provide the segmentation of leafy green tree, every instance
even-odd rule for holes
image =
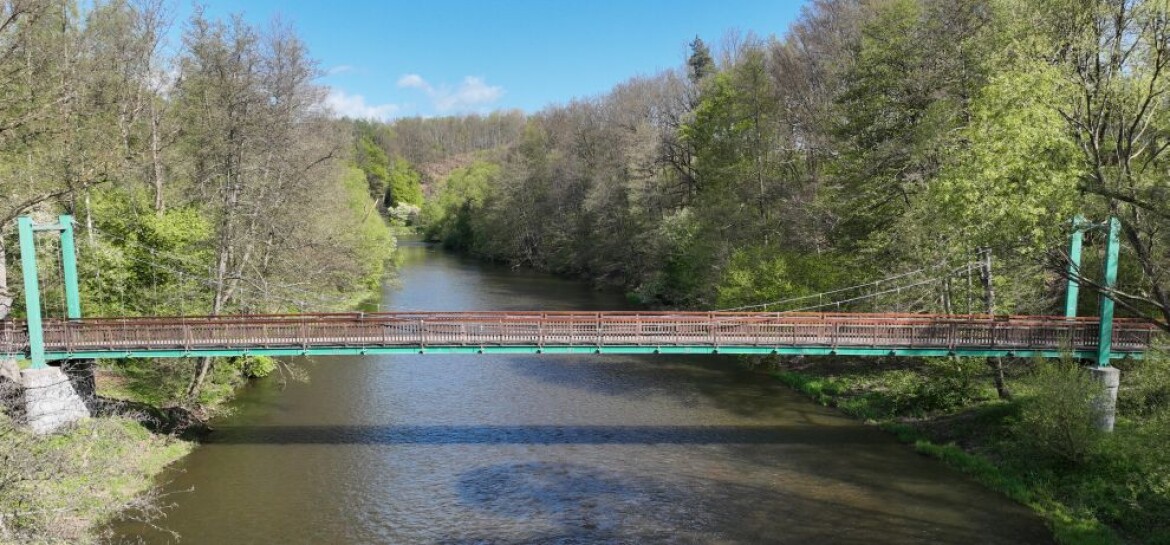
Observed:
[[[852,260],[836,256],[778,251],[774,248],[757,246],[736,250],[718,287],[718,307],[723,308],[750,306],[752,310],[767,311],[788,311],[816,305],[825,302],[814,297],[777,305],[766,305],[772,302],[794,299],[833,290],[854,282],[860,276]]]
[[[476,233],[473,225],[477,213],[492,190],[493,180],[500,175],[499,165],[483,161],[477,161],[468,167],[455,170],[443,181],[435,199],[428,201],[423,210],[424,221],[428,238],[440,241],[448,248],[463,250],[470,250],[476,247],[475,239]]]
[[[395,207],[401,204],[408,204],[418,206],[423,204],[423,197],[420,173],[416,170],[404,159],[398,159],[393,162],[387,176],[387,188],[384,202],[389,207]]]
[[[953,2],[943,9],[915,0],[894,0],[876,5],[874,17],[863,26],[856,58],[843,74],[843,88],[837,98],[838,115],[835,123],[839,155],[833,166],[840,185],[830,196],[841,211],[842,225],[835,231],[838,244],[858,247],[873,233],[882,233],[913,206],[913,197],[931,184],[946,156],[963,144],[953,136],[969,119],[969,97],[981,86],[986,70],[983,63],[985,48],[980,41],[984,9],[975,2]]]
[[[367,181],[368,191],[371,197],[383,201],[389,189],[390,173],[390,161],[386,153],[378,143],[367,123],[357,122],[358,134],[356,142],[356,164],[363,172]]]

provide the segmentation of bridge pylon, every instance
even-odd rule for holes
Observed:
[[[1073,230],[1070,239],[1067,289],[1066,294],[1065,317],[1076,318],[1081,271],[1081,256],[1084,231],[1102,227],[1106,229],[1106,245],[1098,301],[1099,316],[1098,333],[1098,343],[1093,364],[1088,370],[1104,389],[1095,402],[1098,410],[1097,427],[1106,431],[1113,431],[1116,417],[1116,402],[1120,381],[1119,369],[1110,366],[1113,341],[1115,304],[1112,293],[1116,288],[1120,247],[1120,221],[1112,215],[1103,225],[1090,223],[1082,215],[1077,215],[1072,222]]]
[[[74,223],[71,215],[60,215],[56,223],[44,224],[36,224],[30,216],[18,217],[18,232],[25,299],[27,328],[29,339],[29,354],[34,370],[47,367],[44,344],[42,307],[36,255],[35,236],[37,232],[60,232],[61,242],[60,247],[66,303],[66,318],[71,319],[81,319],[81,310],[76,255],[76,246],[73,227]]]
[[[1106,245],[1098,301],[1099,316],[1098,347],[1094,363],[1099,367],[1108,367],[1112,354],[1112,343],[1114,326],[1115,303],[1111,294],[1116,289],[1120,243],[1120,221],[1112,216],[1100,225],[1088,221],[1082,216],[1078,214],[1072,221],[1073,230],[1070,239],[1068,258],[1067,281],[1065,304],[1065,317],[1076,318],[1077,312],[1079,289],[1083,275],[1081,270],[1083,237],[1086,231],[1101,228],[1106,230]]]

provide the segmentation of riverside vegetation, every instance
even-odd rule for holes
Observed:
[[[333,119],[324,104],[325,90],[314,83],[320,72],[295,32],[280,23],[257,29],[236,16],[223,21],[206,18],[199,9],[181,28],[182,44],[169,56],[161,45],[169,21],[161,1],[104,1],[11,0],[0,2],[0,260],[0,279],[22,278],[15,252],[15,217],[29,213],[43,222],[64,212],[76,218],[83,313],[96,316],[293,312],[350,309],[377,292],[395,245],[382,213],[383,194],[372,195],[356,151],[350,123]],[[267,358],[180,360],[99,362],[99,393],[115,410],[54,437],[34,437],[0,416],[0,543],[78,543],[98,541],[104,521],[124,510],[150,516],[158,511],[150,492],[154,474],[191,449],[191,443],[165,432],[212,415],[247,379],[297,371]],[[56,241],[46,236],[39,243],[44,306],[50,318],[64,315]],[[13,318],[23,317],[21,286],[0,282],[0,295],[14,298]]]
[[[1120,283],[1110,295],[1126,313],[1170,329],[1170,177],[1170,102],[1170,6],[1154,0],[962,0],[949,2],[817,0],[781,37],[731,33],[714,49],[697,37],[680,68],[630,79],[602,96],[580,99],[524,117],[405,120],[375,127],[390,158],[419,166],[429,196],[419,216],[429,238],[472,255],[565,274],[624,289],[633,300],[652,307],[793,311],[819,302],[794,298],[905,274],[905,281],[837,295],[850,301],[829,310],[1061,314],[1071,217],[1079,213],[1098,221],[1117,215],[1123,228]],[[1019,361],[773,361],[780,379],[852,414],[893,428],[923,451],[957,466],[1042,513],[1065,543],[1168,542],[1170,534],[1170,464],[1164,446],[1170,427],[1170,364],[1162,354],[1123,364],[1118,432],[1107,436],[1095,433],[1085,390],[1093,388],[1076,366]],[[995,259],[989,283],[972,274],[927,282],[919,271],[954,270],[982,253]],[[1100,229],[1089,232],[1083,282],[1093,289],[1104,240]],[[1080,298],[1080,315],[1095,314],[1097,293],[1090,289]]]
[[[85,8],[54,2],[5,2],[0,35],[6,106],[0,110],[0,243],[13,244],[12,218],[22,213],[71,212],[79,219],[86,312],[96,315],[341,309],[357,304],[379,280],[393,243],[382,219],[420,229],[452,250],[619,287],[640,304],[669,308],[794,310],[802,304],[768,304],[905,273],[905,288],[843,304],[841,310],[1059,314],[1069,221],[1077,213],[1096,220],[1115,214],[1124,228],[1117,306],[1170,330],[1170,158],[1170,6],[1160,0],[815,0],[783,35],[728,34],[714,49],[697,37],[680,68],[632,78],[602,96],[579,99],[530,114],[515,112],[384,122],[328,119],[307,51],[291,30],[195,17],[186,25],[181,51],[171,59],[158,53],[160,10],[152,3],[101,2]],[[1088,426],[1090,385],[1072,363],[808,359],[765,362],[779,379],[855,416],[872,421],[1043,514],[1062,543],[1170,542],[1170,460],[1164,447],[1170,428],[1170,359],[1157,354],[1124,365],[1117,432],[1104,436]],[[245,359],[103,364],[104,392],[149,404],[206,412],[246,379],[282,370],[274,360]],[[31,478],[0,480],[0,509],[9,539],[52,540],[41,531],[51,509],[66,509],[84,531],[111,511],[58,503],[35,493],[82,463],[65,459],[54,468],[29,468]],[[61,438],[42,440],[7,431],[10,444],[83,445],[129,425],[100,419]],[[937,275],[970,262],[979,250],[994,255],[993,298],[979,277]],[[140,491],[156,461],[131,462],[118,503]],[[180,455],[184,445],[146,434],[139,438],[163,459]],[[1100,269],[1101,232],[1088,233],[1084,270]],[[1087,288],[1078,312],[1093,315],[1096,294]],[[49,309],[61,307],[60,294],[47,293]]]

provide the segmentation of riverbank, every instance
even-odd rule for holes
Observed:
[[[1021,363],[1010,368],[1008,384],[1014,395],[1008,400],[999,399],[984,362],[935,360],[921,363],[869,360],[846,363],[812,359],[798,363],[778,363],[772,373],[777,379],[825,405],[884,428],[921,453],[938,459],[1039,513],[1049,525],[1057,541],[1064,544],[1170,543],[1170,457],[1164,448],[1170,435],[1170,411],[1156,407],[1168,394],[1166,376],[1170,371],[1170,360],[1154,357],[1142,362],[1124,363],[1117,428],[1113,434],[1097,434],[1089,427],[1075,425],[1075,419],[1088,416],[1075,405],[1076,393],[1092,385],[1074,365]]]
[[[195,444],[169,435],[152,433],[137,420],[126,416],[99,417],[86,420],[59,435],[36,436],[14,425],[4,416],[0,416],[0,483],[4,517],[0,521],[0,543],[75,544],[98,543],[102,537],[100,529],[107,521],[127,509],[135,509],[147,517],[158,511],[153,492],[156,476],[166,467],[190,452]]]
[[[189,454],[198,444],[199,431],[208,419],[224,413],[228,404],[266,362],[226,362],[209,378],[195,410],[178,407],[173,401],[173,391],[179,391],[189,378],[175,370],[181,363],[173,360],[141,361],[100,365],[95,374],[100,413],[57,434],[44,436],[33,434],[0,412],[0,543],[75,544],[100,543],[106,536],[108,523],[115,518],[130,516],[148,523],[161,514],[157,477],[169,466]]]

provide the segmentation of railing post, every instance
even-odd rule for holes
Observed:
[[[1085,218],[1079,214],[1072,220],[1073,231],[1070,238],[1068,274],[1066,291],[1065,314],[1066,318],[1074,318],[1077,314],[1077,306],[1079,291],[1079,280],[1084,230]]]
[[[23,216],[18,219],[18,231],[25,296],[29,351],[29,356],[32,363],[32,368],[46,368],[40,296],[32,219],[27,216]]]
[[[61,231],[61,253],[66,299],[67,319],[74,320],[81,318],[81,310],[78,275],[76,256],[76,248],[72,215],[60,215],[59,220]]]
[[[1108,233],[1102,283],[1103,289],[1099,297],[1099,325],[1098,346],[1096,362],[1098,367],[1105,367],[1109,366],[1113,333],[1114,303],[1111,292],[1115,289],[1117,274],[1120,243],[1120,225],[1117,217],[1110,217],[1108,221]]]

